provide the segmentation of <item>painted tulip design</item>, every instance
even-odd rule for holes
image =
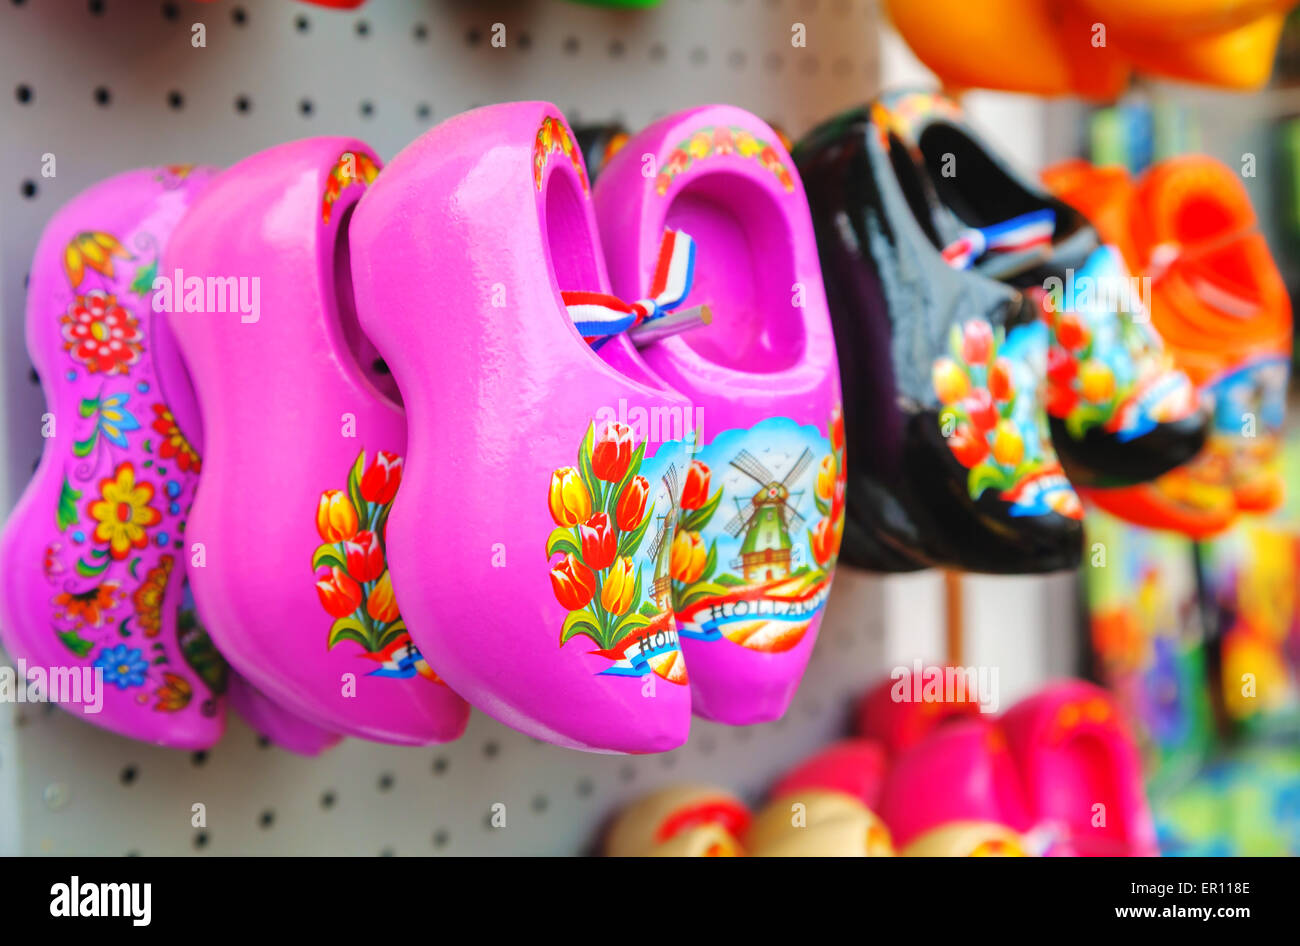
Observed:
[[[687,472],[679,503],[680,507],[684,510],[692,510],[697,509],[704,505],[708,498],[711,475],[709,467],[699,460],[693,460]]]
[[[583,561],[592,569],[598,571],[612,565],[617,557],[617,537],[607,514],[602,512],[593,514],[587,521],[578,527],[581,543]]]
[[[549,494],[549,507],[556,527],[547,538],[546,552],[555,599],[568,611],[560,630],[560,647],[576,636],[586,636],[613,659],[645,629],[653,625],[672,627],[669,596],[649,592],[655,577],[644,577],[637,555],[655,518],[653,504],[647,508],[649,481],[640,474],[646,444],[637,444],[636,432],[626,424],[608,422],[597,432],[590,423],[578,451],[577,466],[553,470]],[[675,683],[686,683],[685,675],[670,660],[664,667],[651,663],[654,672]]]
[[[591,459],[592,471],[599,480],[615,483],[620,482],[626,474],[631,461],[632,452],[635,435],[630,426],[622,423],[608,422],[594,441]]]
[[[356,534],[359,524],[356,510],[346,493],[341,490],[334,489],[323,492],[318,503],[317,518],[318,533],[325,542],[336,543],[348,540]]]
[[[387,566],[384,528],[401,479],[402,457],[380,450],[368,466],[363,448],[349,471],[346,490],[325,489],[318,502],[316,525],[323,543],[314,550],[312,563],[318,594],[325,610],[334,620],[327,639],[329,649],[349,640],[360,646],[368,657],[386,660],[393,647],[410,641],[398,607]],[[416,664],[419,673],[428,680],[442,682],[421,658]]]
[[[616,522],[619,530],[626,532],[632,531],[644,520],[649,488],[647,478],[638,475],[632,478],[621,491],[616,506]]]
[[[698,580],[703,573],[707,557],[707,551],[698,532],[690,531],[679,531],[674,540],[670,555],[670,573],[675,580],[688,584]]]
[[[571,467],[556,469],[552,475],[549,493],[549,507],[553,519],[559,527],[571,527],[587,520],[591,514],[591,496],[578,471]]]
[[[575,611],[583,608],[591,601],[595,591],[595,577],[592,571],[576,557],[572,553],[564,555],[559,564],[551,568],[550,574],[553,587],[557,600],[568,610]]]
[[[995,329],[983,320],[971,320],[961,326],[954,325],[949,331],[949,354],[936,360],[931,371],[935,394],[943,406],[939,413],[940,428],[955,459],[969,471],[967,483],[971,498],[978,499],[986,489],[997,489],[1006,499],[1022,483],[1035,475],[1059,475],[1059,465],[1039,418],[1037,391],[1017,389],[1017,358],[1014,346],[1009,344],[1001,327]],[[1078,500],[1071,490],[1054,488],[1045,503],[1063,515],[1079,518]],[[1049,350],[1049,370],[1063,371],[1060,360],[1054,361]],[[1016,344],[1033,336],[1014,336]]]

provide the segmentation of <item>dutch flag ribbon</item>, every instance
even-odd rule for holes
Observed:
[[[695,273],[696,248],[693,239],[685,232],[666,229],[661,243],[648,297],[629,303],[607,293],[587,291],[561,291],[562,298],[577,330],[592,347],[597,349],[612,336],[625,332],[645,322],[660,318],[680,305],[690,293]]]
[[[942,251],[943,258],[952,267],[958,269],[969,269],[978,258],[989,252],[1010,252],[1026,250],[1038,246],[1049,245],[1055,229],[1055,213],[1050,209],[1040,209],[984,228],[968,228]]]

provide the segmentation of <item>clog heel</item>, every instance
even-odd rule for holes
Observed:
[[[190,612],[181,613],[182,586],[189,554],[187,512],[202,463],[168,406],[175,392],[162,376],[152,295],[159,259],[179,221],[212,180],[212,169],[176,166],[128,172],[92,187],[64,206],[45,227],[31,271],[27,315],[27,346],[46,396],[45,444],[38,468],[6,525],[0,547],[0,631],[7,654],[33,677],[44,676],[43,694],[96,725],[135,739],[192,751],[213,746],[224,728],[224,665]],[[62,691],[50,669],[71,668],[98,677],[85,689]]]
[[[402,620],[386,558],[384,524],[401,479],[406,427],[401,407],[382,393],[387,377],[370,371],[374,359],[351,311],[348,227],[355,203],[378,172],[378,161],[362,142],[344,138],[315,138],[283,145],[245,159],[215,179],[172,237],[161,276],[170,281],[155,297],[169,308],[169,322],[186,361],[204,423],[205,467],[186,535],[192,554],[190,576],[196,602],[218,647],[239,673],[271,700],[318,726],[342,734],[401,744],[424,744],[457,738],[466,723],[469,707],[440,680],[413,644]]]
[[[665,230],[694,241],[689,286],[668,293],[676,306],[709,305],[713,324],[643,345],[638,354],[661,382],[688,397],[695,409],[691,465],[685,479],[672,555],[672,597],[698,715],[730,724],[762,723],[782,716],[793,697],[815,642],[839,549],[845,506],[844,438],[835,347],[806,200],[789,156],[770,127],[742,109],[715,105],[676,113],[638,133],[606,164],[593,195],[614,294],[629,299],[660,295],[675,262],[664,243]],[[639,357],[626,335],[601,348],[610,359],[621,345],[625,359]],[[659,173],[644,174],[648,154]]]
[[[436,126],[401,152],[362,199],[352,224],[353,271],[360,322],[391,370],[409,411],[409,443],[403,484],[387,526],[393,576],[412,637],[453,688],[496,719],[537,738],[581,750],[661,752],[683,744],[689,732],[690,696],[668,589],[676,507],[690,464],[679,439],[688,401],[650,377],[617,371],[585,341],[567,307],[610,294],[586,176],[572,133],[554,105],[528,101],[475,109]]]

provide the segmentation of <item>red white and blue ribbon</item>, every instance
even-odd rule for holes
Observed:
[[[681,231],[665,230],[647,298],[628,303],[610,294],[582,290],[562,291],[562,298],[577,330],[593,348],[598,348],[611,337],[663,316],[677,308],[690,293],[695,273],[696,249],[693,238]]]
[[[1027,250],[1039,246],[1050,245],[1055,228],[1055,213],[1050,209],[1040,209],[987,227],[965,229],[959,237],[942,250],[942,256],[948,264],[957,269],[969,269],[977,259],[989,252],[1007,253]]]

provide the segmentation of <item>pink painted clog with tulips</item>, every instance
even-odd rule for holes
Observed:
[[[749,112],[729,106],[710,106],[679,111],[636,134],[603,168],[593,195],[614,294],[631,300],[650,295],[667,261],[660,248],[665,230],[690,236],[695,245],[690,286],[680,305],[708,304],[713,324],[635,348],[625,335],[600,349],[619,368],[635,363],[690,400],[695,409],[683,433],[693,457],[683,485],[671,559],[671,592],[698,715],[732,724],[760,723],[781,717],[795,694],[815,642],[838,555],[845,508],[844,446],[838,363],[806,198],[790,157],[774,130]]]
[[[49,699],[100,727],[143,741],[184,749],[204,749],[216,743],[224,727],[225,665],[182,597],[188,550],[187,519],[190,501],[203,463],[171,409],[187,393],[168,368],[173,361],[151,303],[159,257],[180,220],[214,176],[211,169],[175,166],[127,172],[94,186],[65,205],[46,226],[31,269],[27,313],[27,346],[46,396],[46,415],[29,419],[46,437],[39,466],[6,524],[0,547],[0,634],[9,660]]]
[[[384,527],[402,476],[406,423],[385,376],[373,371],[374,353],[358,329],[351,301],[348,225],[353,207],[380,167],[370,148],[351,138],[316,138],[282,145],[244,160],[215,179],[174,234],[161,270],[172,291],[159,294],[189,369],[204,422],[205,468],[187,530],[192,591],[213,639],[238,672],[271,700],[319,727],[342,734],[401,744],[424,744],[457,738],[467,722],[468,707],[437,675],[412,641],[400,612],[387,562]]]
[[[1147,856],[1157,854],[1153,825],[1144,794],[1137,749],[1110,695],[1093,684],[1063,680],[1016,704],[998,720],[983,716],[951,721],[936,729],[898,756],[887,776],[879,811],[904,853],[953,854],[1025,853],[1058,856]],[[1006,834],[1009,830],[1016,841],[1009,846]]]
[[[689,466],[679,439],[646,427],[646,418],[681,417],[690,405],[646,372],[612,367],[586,343],[567,307],[576,296],[607,297],[609,288],[582,158],[558,109],[544,102],[524,102],[478,108],[440,124],[402,151],[361,200],[352,225],[353,273],[360,322],[386,361],[407,405],[410,431],[402,485],[386,527],[391,567],[405,621],[415,641],[454,689],[496,719],[537,738],[581,750],[659,752],[681,745],[689,734],[690,694],[673,621],[670,571],[677,501]]]

